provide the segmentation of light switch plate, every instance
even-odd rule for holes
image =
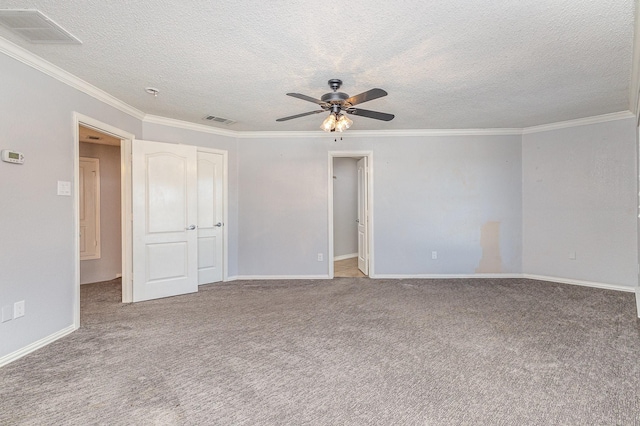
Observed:
[[[24,301],[15,302],[14,305],[14,318],[18,318],[24,316],[25,314],[25,301],[23,300]]]
[[[64,196],[71,196],[71,182],[67,181],[58,181],[57,184],[57,195]]]

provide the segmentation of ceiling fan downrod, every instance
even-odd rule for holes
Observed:
[[[330,79],[328,82],[329,87],[335,92],[340,88],[342,84],[342,80],[338,79]]]

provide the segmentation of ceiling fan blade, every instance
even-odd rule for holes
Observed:
[[[290,96],[303,100],[315,103],[323,106],[327,104],[324,102],[318,99],[313,98],[309,96],[297,93],[287,93],[288,96]]]
[[[366,117],[379,120],[387,121],[391,121],[395,116],[392,114],[385,113],[374,111],[352,108],[348,108],[346,112],[354,115]]]
[[[284,121],[310,115],[321,113],[326,111],[322,110],[315,110],[317,111],[312,111],[295,115],[281,118],[277,119],[278,122]]]
[[[354,105],[373,100],[388,95],[387,91],[377,88],[375,88],[370,90],[346,99],[345,103],[349,103],[350,105]]]

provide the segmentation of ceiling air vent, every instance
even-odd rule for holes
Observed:
[[[230,125],[236,123],[236,121],[229,119],[224,118],[211,115],[206,116],[202,119],[211,122],[221,123],[223,124]]]
[[[0,24],[22,38],[32,43],[55,44],[82,44],[81,41],[38,10],[0,9]]]

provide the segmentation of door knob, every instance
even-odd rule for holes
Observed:
[[[196,225],[190,225],[190,226],[185,229],[187,230],[194,230],[196,229]]]
[[[220,222],[219,222],[213,226],[217,227],[222,227],[222,223]]]

